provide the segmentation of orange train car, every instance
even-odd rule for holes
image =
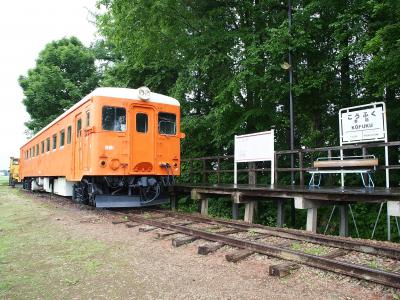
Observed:
[[[42,190],[64,196],[71,196],[76,202],[102,207],[134,207],[157,204],[168,201],[166,187],[172,183],[174,176],[180,175],[180,139],[185,137],[180,131],[180,104],[175,98],[151,92],[146,86],[138,89],[116,88],[98,88],[84,98],[40,131],[24,145],[20,148],[20,177],[23,182],[23,188],[33,190]]]

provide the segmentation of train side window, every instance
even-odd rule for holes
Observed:
[[[72,131],[72,127],[70,126],[68,126],[67,131],[67,144],[70,144],[71,143]]]
[[[39,154],[39,144],[37,144],[36,147],[36,156],[40,155]]]
[[[116,131],[125,131],[126,129],[126,112],[125,108],[120,107],[116,107],[104,106],[102,109],[102,126],[103,130]]]
[[[52,138],[53,142],[53,145],[52,150],[55,150],[57,146],[57,134],[54,134]]]
[[[148,130],[148,115],[143,113],[137,113],[136,116],[136,130],[137,132],[146,133]]]
[[[81,134],[82,125],[82,121],[83,120],[79,119],[77,121],[77,136],[80,136]]]
[[[31,149],[32,153],[32,157],[35,157],[35,150],[34,145]]]
[[[60,131],[60,148],[64,146],[65,142],[65,131],[64,129]]]
[[[44,141],[42,141],[41,144],[41,152],[43,155],[44,151]]]
[[[160,134],[171,135],[175,135],[176,133],[176,116],[175,114],[160,112],[158,115],[158,122],[159,132]]]
[[[50,138],[47,138],[46,141],[46,151],[49,152],[50,150]]]
[[[89,127],[90,125],[91,120],[90,117],[90,111],[86,111],[86,127]]]

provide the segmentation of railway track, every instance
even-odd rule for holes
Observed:
[[[125,223],[129,227],[144,226],[138,229],[145,232],[160,229],[157,234],[158,238],[172,237],[177,234],[181,236],[172,239],[172,245],[178,246],[192,242],[199,239],[207,241],[197,249],[199,254],[209,254],[216,251],[226,245],[239,249],[238,251],[226,255],[227,260],[237,262],[255,253],[261,254],[285,260],[287,262],[270,267],[270,275],[284,276],[301,265],[305,265],[336,273],[361,279],[400,289],[400,247],[378,242],[358,240],[313,234],[291,229],[273,228],[256,224],[250,224],[238,221],[230,221],[205,217],[197,215],[161,210],[146,209],[140,210],[110,211],[120,218],[113,223]]]

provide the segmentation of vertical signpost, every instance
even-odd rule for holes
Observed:
[[[388,143],[386,113],[386,107],[384,102],[378,102],[365,105],[356,106],[342,109],[339,112],[340,145],[362,143],[376,142],[381,141]],[[389,169],[387,168],[389,164],[388,157],[388,146],[385,146],[385,158],[386,188],[390,188],[389,177]],[[387,222],[388,234],[388,240],[392,239],[391,238],[389,203],[388,204]],[[344,174],[341,172],[341,183],[344,187]],[[343,159],[343,151],[341,148],[340,153],[341,159]],[[378,218],[383,205],[382,203],[378,214]],[[377,219],[374,227],[376,227]]]

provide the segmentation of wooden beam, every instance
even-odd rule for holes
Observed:
[[[168,231],[166,232],[157,232],[156,235],[156,239],[162,239],[172,235],[173,235],[178,233],[174,231]]]
[[[198,247],[198,254],[201,255],[206,255],[210,253],[212,253],[216,251],[224,246],[224,244],[216,242],[217,243],[209,243],[202,245]]]
[[[186,244],[190,243],[198,239],[197,237],[190,236],[186,236],[184,237],[176,238],[172,240],[172,245],[175,247],[179,247]]]
[[[139,227],[139,232],[147,232],[157,229],[157,227],[149,226],[145,226],[143,227]]]
[[[227,261],[236,263],[248,257],[254,253],[254,252],[250,250],[243,249],[241,250],[236,251],[233,253],[227,254],[225,257]]]
[[[295,270],[299,269],[300,267],[300,265],[295,263],[290,262],[286,262],[281,264],[273,265],[269,266],[269,275],[281,278],[286,276],[290,274]]]

